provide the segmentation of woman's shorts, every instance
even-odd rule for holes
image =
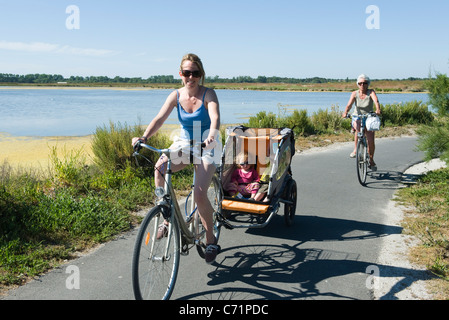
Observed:
[[[191,147],[194,143],[190,140],[183,139],[178,137],[169,148],[171,150],[180,150],[178,151],[174,151],[170,156],[173,164],[199,164],[203,163],[212,164],[218,167],[220,163],[221,159],[221,144],[218,142],[214,148],[207,149],[203,149],[198,146],[193,149],[193,155],[191,152],[192,148]]]
[[[360,131],[361,127],[361,120],[359,116],[355,115],[353,115],[352,118],[352,127],[358,132]],[[366,118],[362,121],[365,121],[366,123]]]

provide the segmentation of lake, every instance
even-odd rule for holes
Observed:
[[[0,87],[0,131],[14,136],[82,136],[94,133],[96,128],[112,122],[133,125],[139,123],[147,125],[154,118],[167,97],[172,90],[148,90],[92,89],[88,88],[72,89],[55,89]],[[220,104],[222,123],[245,123],[250,116],[257,114],[260,110],[278,114],[280,104],[288,110],[296,109],[307,109],[309,116],[320,109],[329,109],[334,105],[343,110],[349,99],[351,93],[333,92],[284,92],[233,90],[216,90]],[[429,100],[426,93],[407,93],[405,94],[378,94],[381,104],[387,104],[412,101],[416,100],[425,102]],[[170,124],[178,123],[175,111],[166,122]]]

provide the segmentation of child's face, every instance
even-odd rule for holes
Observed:
[[[251,167],[251,165],[247,162],[249,161],[244,161],[246,162],[240,163],[240,167],[244,170],[248,171]]]

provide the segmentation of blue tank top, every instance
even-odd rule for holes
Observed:
[[[179,101],[179,91],[177,91],[177,107],[178,119],[181,124],[182,129],[180,137],[183,139],[201,141],[205,140],[208,137],[203,134],[210,129],[211,121],[208,111],[205,106],[204,103],[205,96],[208,89],[206,88],[205,92],[203,96],[202,103],[201,107],[192,113],[186,112],[181,105]]]

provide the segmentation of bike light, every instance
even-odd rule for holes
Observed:
[[[165,191],[163,187],[158,187],[155,189],[155,193],[158,198],[162,198],[165,194]]]

